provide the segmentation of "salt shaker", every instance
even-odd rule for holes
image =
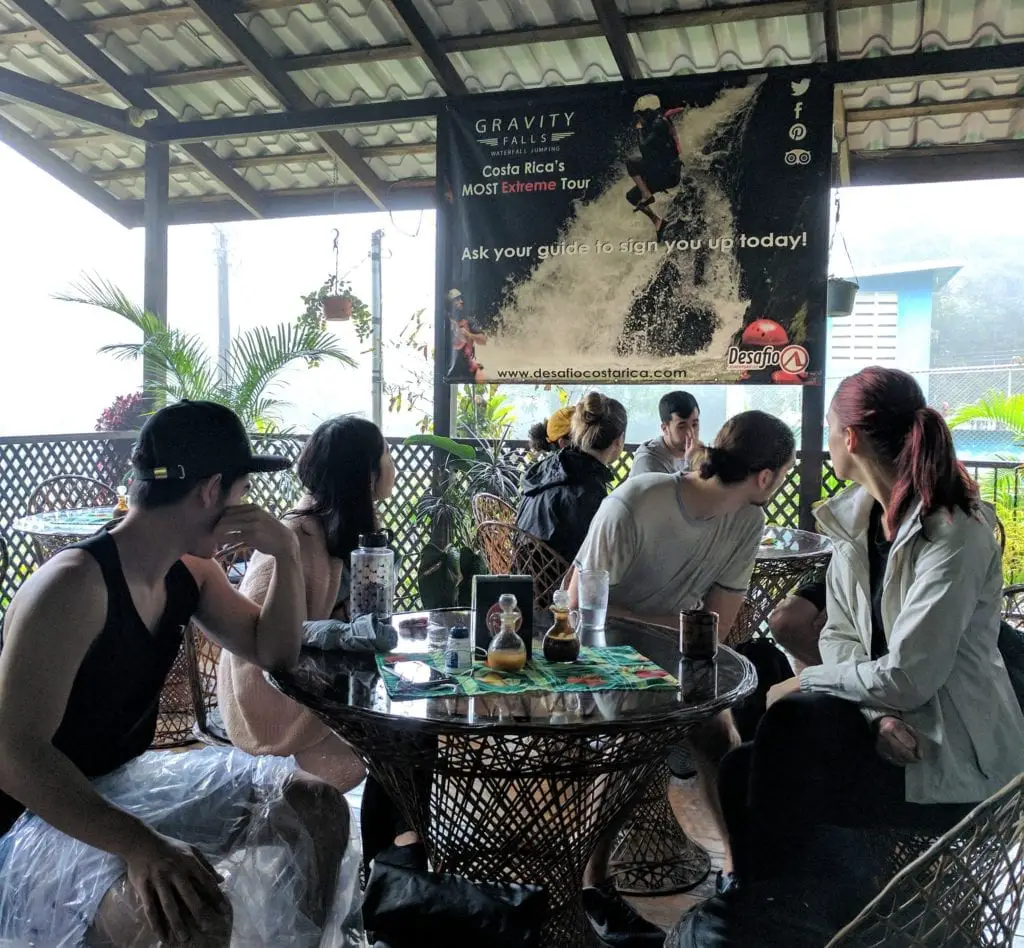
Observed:
[[[359,535],[359,547],[352,551],[350,561],[350,614],[354,617],[361,615],[375,615],[381,623],[390,624],[393,612],[394,588],[394,552],[387,547],[388,536],[382,532]]]
[[[450,630],[445,653],[445,668],[448,673],[463,674],[471,672],[473,665],[473,655],[470,643],[468,627],[462,626],[456,626]]]

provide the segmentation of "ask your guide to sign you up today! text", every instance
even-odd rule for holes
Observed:
[[[824,79],[766,74],[685,78],[645,84],[643,95],[619,87],[546,90],[543,97],[503,98],[500,108],[467,102],[452,106],[439,126],[441,222],[446,252],[438,262],[449,342],[448,382],[675,381],[820,384],[827,260],[832,88]]]

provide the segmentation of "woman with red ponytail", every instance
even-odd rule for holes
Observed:
[[[1024,718],[997,646],[1001,617],[1002,569],[993,511],[979,502],[977,488],[956,457],[951,434],[941,415],[927,405],[917,381],[901,370],[870,367],[842,381],[828,410],[829,448],[837,476],[854,484],[818,510],[818,524],[835,546],[826,582],[827,618],[819,642],[822,663],[773,688],[755,739],[723,760],[720,785],[739,874],[763,877],[800,869],[801,847],[820,826],[893,827],[939,834],[1024,770]]]

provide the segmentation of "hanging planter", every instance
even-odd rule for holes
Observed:
[[[371,334],[371,318],[369,308],[353,291],[346,274],[340,274],[340,233],[336,228],[333,232],[333,244],[334,264],[333,271],[317,289],[301,297],[305,310],[296,322],[299,327],[308,327],[326,331],[330,322],[351,322],[358,340],[363,343]],[[312,359],[310,365],[319,364]]]
[[[853,278],[829,276],[827,280],[826,307],[826,316],[830,318],[840,318],[849,317],[853,314],[856,296],[859,289],[859,283],[855,275],[855,269],[845,239],[839,230],[840,212],[840,198],[837,190],[835,201],[835,221],[829,244],[829,258],[831,262],[836,235],[840,238]]]
[[[829,277],[827,283],[826,317],[848,317],[852,315],[854,308],[856,295],[860,285],[854,280],[836,277]]]
[[[351,319],[353,314],[353,301],[350,295],[333,295],[327,296],[323,299],[323,308],[324,318],[328,321],[347,321]]]

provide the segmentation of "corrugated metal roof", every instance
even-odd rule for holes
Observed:
[[[286,65],[293,80],[316,106],[350,105],[443,95],[437,80],[383,0],[246,0],[239,19],[264,49]],[[589,0],[415,0],[416,7],[470,92],[490,92],[617,80],[620,72]],[[155,0],[49,0],[127,73],[146,76],[152,93],[174,117],[190,120],[280,111],[280,99],[240,63],[229,45],[186,5]],[[740,0],[617,0],[641,72],[648,77],[811,63],[824,60],[827,42],[821,3],[770,3],[768,8],[789,14],[751,19]],[[1024,77],[1016,71],[981,75],[843,87],[848,146],[855,152],[1024,138]],[[869,0],[838,0],[838,53],[844,59],[1003,43],[1024,39],[1023,0],[906,0],[871,4]],[[0,112],[120,198],[142,199],[141,144],[42,110],[4,103]],[[319,190],[351,186],[354,179],[312,134],[296,133],[215,141],[213,149],[259,191]],[[0,65],[37,79],[75,88],[107,105],[125,105],[17,10],[13,0],[0,0]],[[341,133],[385,185],[434,176],[435,122],[421,119],[394,125],[347,127]],[[224,196],[223,185],[172,148],[172,198]],[[971,100],[961,113],[946,105],[935,115],[915,114],[912,106]],[[498,36],[514,31],[542,30],[539,41]],[[974,100],[993,96],[1003,104],[981,112]],[[97,17],[122,17],[115,22],[94,22]],[[359,51],[377,50],[358,63]],[[209,69],[232,68],[211,78]]]

